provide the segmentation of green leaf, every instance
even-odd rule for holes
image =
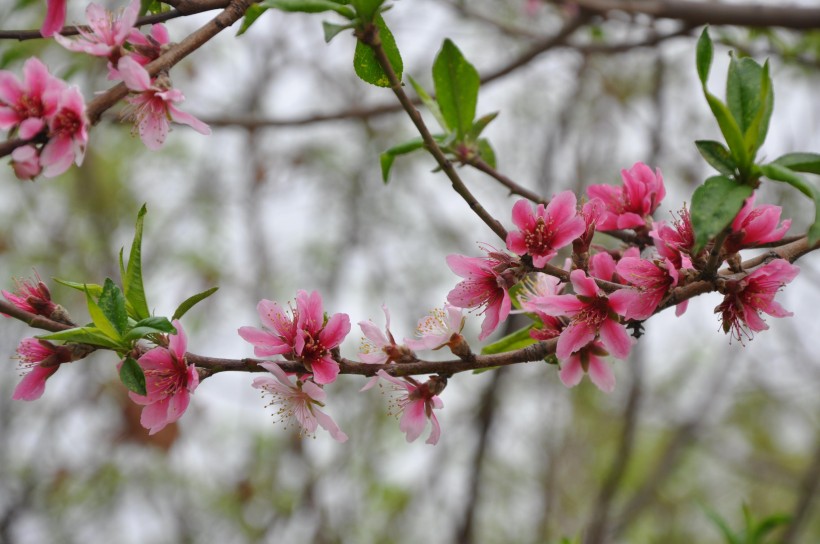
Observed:
[[[186,313],[197,304],[209,297],[217,291],[220,287],[212,287],[212,288],[194,295],[188,298],[180,304],[172,316],[172,320],[176,320],[181,318]]]
[[[495,153],[488,140],[484,138],[478,140],[477,144],[478,150],[480,156],[484,161],[486,163],[493,168],[496,168],[496,158]]]
[[[373,49],[361,41],[357,41],[353,62],[355,73],[365,82],[382,87],[390,87],[390,82],[388,77],[377,60]],[[378,29],[382,46],[389,62],[400,82],[402,78],[403,64],[401,56],[392,33],[386,25],[381,15],[377,15],[373,22]]]
[[[434,62],[433,69],[433,77],[435,90],[439,106],[448,126],[455,129],[459,140],[463,139],[472,127],[475,116],[480,80],[479,74],[473,65],[466,60],[452,41],[446,39]]]
[[[770,516],[769,516],[758,522],[751,534],[751,542],[762,542],[765,537],[771,532],[781,526],[785,526],[791,523],[792,517],[784,514],[775,514]]]
[[[246,11],[240,27],[235,36],[241,36],[252,26],[261,15],[270,8],[257,4],[252,4]]]
[[[88,291],[86,293],[86,299],[89,313],[96,328],[119,345],[122,339],[120,333],[114,325],[109,320],[105,313],[96,301],[95,302]]]
[[[774,104],[774,99],[773,84],[769,72],[769,64],[767,60],[761,72],[760,95],[760,100],[762,105],[758,110],[748,130],[744,137],[751,156],[754,157],[764,142],[767,135]]]
[[[812,245],[820,239],[820,190],[811,185],[798,174],[789,168],[779,163],[772,163],[760,166],[761,172],[768,178],[775,181],[785,182],[792,186],[814,201],[815,209],[815,219],[813,223],[810,227],[807,234],[809,244]]]
[[[410,153],[424,147],[424,142],[422,138],[417,138],[395,146],[387,150],[380,155],[380,160],[383,182],[388,184],[390,170],[394,161],[397,156]]]
[[[708,163],[721,173],[727,176],[731,176],[735,174],[736,166],[728,149],[720,142],[708,140],[699,140],[694,143],[698,150],[706,161]]]
[[[713,45],[708,33],[708,25],[702,32],[696,47],[696,62],[697,70],[701,84],[705,87],[708,77],[713,57]]]
[[[326,21],[322,21],[325,42],[328,43],[337,35],[345,30],[353,28],[353,25],[350,24],[346,25],[341,25],[330,23]]]
[[[691,209],[691,216],[692,224],[695,235],[695,253],[699,252],[706,244],[710,240],[720,233],[734,218],[747,198],[752,194],[754,189],[750,186],[724,176],[715,176],[706,180],[704,184],[698,187],[693,194]]]
[[[97,298],[101,295],[103,288],[100,284],[87,284],[75,282],[70,281],[57,278],[53,278],[55,282],[68,287],[84,292],[88,292],[92,297]]]
[[[438,104],[415,79],[408,75],[408,79],[412,86],[424,105],[428,108],[443,130],[449,132],[454,127],[450,127],[442,114]]]
[[[745,145],[742,133],[738,125],[727,106],[716,97],[704,89],[704,92],[709,106],[729,147],[733,158],[735,162],[741,170],[748,169],[750,161]]]
[[[704,505],[701,505],[707,515],[713,523],[721,532],[727,544],[743,544],[739,536],[735,535],[724,519],[722,518],[715,512]]]
[[[773,107],[773,95],[769,73],[768,62],[762,67],[752,59],[747,57],[740,59],[732,58],[730,63],[727,80],[727,106],[731,113],[744,137],[744,145],[752,159],[765,139]]]
[[[78,327],[36,337],[41,339],[48,340],[88,344],[113,349],[120,349],[124,347],[122,343],[115,341],[111,339],[96,327]]]
[[[112,324],[120,336],[124,333],[128,324],[128,316],[126,310],[126,301],[121,290],[110,278],[106,278],[104,283],[103,290],[97,302],[107,321]]]
[[[123,339],[127,341],[133,341],[147,336],[151,334],[175,334],[177,331],[170,321],[164,317],[152,317],[145,320],[143,320],[135,324],[127,333]]]
[[[495,342],[484,347],[481,352],[484,355],[502,353],[526,347],[537,342],[529,334],[535,323],[531,323],[525,327],[508,335]]]
[[[147,206],[143,205],[138,214],[135,230],[135,233],[130,252],[129,259],[125,274],[122,279],[124,293],[134,312],[133,318],[138,320],[149,317],[150,315],[144,290],[141,263],[141,246],[143,231],[143,225],[144,217],[147,212]]]
[[[798,152],[784,155],[774,160],[773,163],[786,167],[793,171],[817,174],[820,175],[820,154],[805,152]]]
[[[293,12],[316,13],[330,11],[334,11],[347,18],[352,20],[357,16],[351,8],[336,2],[329,0],[266,0],[258,4],[263,7],[276,9],[288,12]]]
[[[352,4],[356,10],[357,13],[362,21],[372,22],[379,9],[386,0],[352,0]]]
[[[470,140],[476,141],[487,126],[498,116],[499,112],[493,112],[485,115],[476,120],[473,124],[468,135]]]
[[[126,357],[121,366],[119,372],[120,379],[127,389],[139,395],[147,395],[145,375],[143,371],[136,360],[130,357]]]

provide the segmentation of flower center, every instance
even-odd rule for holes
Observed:
[[[53,135],[60,135],[71,136],[79,131],[82,126],[82,122],[79,116],[74,111],[67,109],[62,109],[54,118],[51,129]]]
[[[525,242],[528,248],[529,253],[534,255],[543,254],[551,249],[552,234],[548,228],[552,223],[551,219],[548,225],[542,217],[538,217],[534,228],[525,234]]]

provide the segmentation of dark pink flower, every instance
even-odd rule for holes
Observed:
[[[660,261],[654,261],[633,257],[625,257],[618,261],[616,268],[618,275],[637,289],[627,289],[619,291],[621,299],[626,302],[623,316],[627,319],[644,320],[651,316],[661,301],[671,288],[677,285],[679,276],[675,266],[667,259]]]
[[[570,191],[565,191],[555,196],[546,207],[542,204],[538,204],[534,214],[531,205],[527,200],[520,200],[515,203],[512,212],[513,221],[519,230],[508,233],[506,243],[509,250],[519,255],[529,254],[533,260],[533,266],[540,268],[556,255],[558,249],[568,245],[585,231],[585,223],[583,218],[576,215],[576,196]]]
[[[61,364],[72,360],[71,351],[63,346],[57,346],[46,341],[35,338],[27,338],[21,341],[17,349],[17,357],[24,376],[13,392],[13,400],[22,400],[29,401],[39,399],[45,391],[45,381],[56,372]]]
[[[379,370],[376,375],[394,384],[396,390],[402,393],[395,401],[396,415],[402,414],[399,426],[401,431],[406,433],[407,442],[412,442],[420,436],[426,427],[427,421],[431,422],[432,428],[426,443],[434,446],[439,440],[441,431],[439,423],[433,410],[443,408],[443,402],[438,396],[446,385],[446,379],[435,376],[422,385],[411,377],[400,379],[392,376],[383,370]]]
[[[482,324],[479,340],[483,340],[493,332],[501,322],[507,318],[511,309],[511,302],[508,291],[519,279],[518,273],[515,269],[518,264],[508,255],[498,252],[489,252],[487,257],[469,257],[455,254],[447,256],[447,263],[452,271],[464,279],[451,290],[447,298],[452,305],[461,308],[473,308],[484,307],[485,318]]]
[[[585,374],[589,376],[594,385],[607,394],[615,389],[615,377],[611,367],[600,357],[608,355],[602,344],[596,341],[591,343],[571,355],[561,366],[559,376],[563,384],[569,388],[578,385]]]
[[[348,438],[346,434],[340,430],[338,426],[331,417],[320,410],[324,405],[326,394],[322,388],[310,380],[297,380],[295,384],[291,382],[286,373],[275,363],[261,363],[260,365],[273,374],[276,379],[266,376],[255,378],[252,384],[254,388],[260,389],[272,397],[269,406],[275,407],[275,413],[286,426],[294,419],[305,434],[313,436],[319,425],[329,432],[334,439],[340,442],[345,442]]]
[[[654,172],[645,164],[638,162],[630,169],[621,171],[623,185],[619,187],[603,184],[590,186],[586,191],[591,198],[598,198],[602,200],[605,207],[597,223],[597,229],[603,231],[644,227],[648,219],[658,206],[665,195],[665,190],[661,173],[659,169]]]
[[[769,328],[760,315],[762,311],[774,317],[784,317],[793,315],[774,300],[776,293],[785,285],[793,280],[799,272],[799,268],[782,259],[775,259],[752,272],[741,280],[728,282],[723,302],[715,308],[715,313],[720,313],[724,332],[728,334],[731,330],[735,339],[742,340],[742,335],[752,339],[752,332],[759,332]]]
[[[41,35],[45,37],[51,37],[62,29],[66,16],[66,0],[47,0],[47,10],[46,17],[41,28]]]
[[[16,131],[19,138],[30,139],[43,131],[51,117],[56,113],[60,97],[67,86],[63,81],[51,75],[45,65],[35,56],[25,62],[23,69],[23,81],[18,80],[15,75],[7,71],[0,71],[0,129]]]
[[[782,210],[780,206],[768,205],[754,206],[755,196],[754,194],[745,201],[743,206],[731,224],[732,233],[725,240],[723,248],[728,253],[735,253],[741,249],[752,247],[765,243],[774,242],[782,239],[791,224],[791,219],[786,219],[779,225]]]
[[[325,325],[321,297],[318,292],[309,293],[299,290],[296,299],[296,308],[291,309],[292,316],[288,317],[283,309],[275,302],[263,299],[256,307],[263,325],[263,329],[245,326],[240,328],[238,332],[242,338],[254,345],[255,356],[283,355],[302,362],[309,372],[313,372],[315,383],[326,384],[334,381],[339,372],[339,365],[332,359],[330,351],[339,346],[351,329],[348,314],[339,313],[332,315]]]
[[[626,358],[631,348],[631,341],[625,327],[620,322],[619,315],[624,315],[628,302],[620,294],[622,289],[607,296],[583,270],[576,270],[571,273],[570,278],[575,291],[575,295],[549,295],[532,299],[529,305],[550,316],[570,316],[570,323],[560,334],[556,350],[556,354],[559,360],[567,360],[570,355],[591,343],[598,337],[607,350],[618,358]]]
[[[0,291],[4,297],[18,308],[24,311],[35,314],[50,317],[58,307],[52,300],[50,292],[45,283],[40,279],[39,275],[35,272],[36,280],[24,280],[14,279],[15,287],[15,291],[11,292],[4,290]]]
[[[130,398],[136,403],[144,406],[140,422],[150,433],[154,434],[181,417],[189,405],[191,395],[199,384],[199,377],[195,366],[187,364],[185,357],[187,346],[187,339],[180,322],[176,320],[172,323],[178,332],[168,336],[169,344],[167,348],[158,346],[146,352],[137,361],[145,374],[146,386],[145,397],[129,391]]]
[[[127,99],[133,107],[130,116],[135,119],[141,139],[148,149],[157,150],[161,148],[170,129],[169,120],[190,126],[196,131],[206,135],[211,134],[210,127],[197,118],[176,108],[175,104],[185,101],[181,91],[172,88],[166,76],[159,77],[153,83],[147,71],[133,57],[127,56],[120,59],[118,65],[119,74],[128,88],[137,93]]]
[[[128,7],[118,13],[113,13],[94,3],[89,4],[86,10],[87,25],[90,31],[81,26],[77,28],[81,36],[77,39],[70,39],[59,34],[54,34],[54,39],[61,45],[71,51],[84,53],[95,56],[108,58],[111,66],[115,66],[121,55],[122,49],[137,20],[140,8],[140,0],[132,0]]]
[[[655,222],[649,234],[653,238],[655,247],[661,257],[670,260],[677,269],[686,268],[692,268],[691,255],[695,239],[689,211],[685,206],[680,212],[672,227],[661,221]]]
[[[63,173],[69,168],[72,162],[81,165],[83,160],[88,140],[87,128],[88,124],[83,97],[77,88],[72,86],[61,92],[56,112],[48,120],[48,141],[44,146],[40,155],[40,162],[43,167],[43,176],[48,177],[54,177]]]

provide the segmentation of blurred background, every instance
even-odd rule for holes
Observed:
[[[100,353],[58,372],[36,403],[10,400],[19,375],[13,357],[18,341],[35,332],[7,318],[0,333],[0,443],[0,543],[391,543],[726,542],[725,530],[744,531],[744,508],[753,521],[793,518],[763,539],[737,542],[819,542],[820,522],[815,495],[820,475],[820,358],[817,354],[820,259],[812,253],[798,262],[802,274],[777,297],[794,317],[766,320],[772,328],[741,344],[724,335],[713,310],[721,298],[715,294],[698,297],[680,319],[668,311],[652,319],[628,361],[612,361],[618,382],[615,393],[604,395],[586,381],[572,391],[562,387],[554,367],[535,363],[451,379],[443,397],[439,445],[407,444],[378,389],[358,394],[363,379],[346,375],[328,388],[328,410],[351,439],[340,445],[323,432],[309,439],[275,423],[247,374],[222,373],[201,383],[182,421],[149,438],[116,375],[116,359]],[[172,70],[173,83],[188,96],[181,108],[207,121],[215,132],[209,138],[177,125],[161,153],[150,153],[113,112],[91,134],[86,162],[57,179],[19,182],[8,167],[0,168],[0,287],[39,271],[54,295],[80,322],[86,319],[84,299],[49,278],[94,282],[117,276],[116,256],[131,240],[138,208],[147,202],[143,265],[149,302],[158,315],[169,315],[183,299],[217,284],[221,290],[183,318],[192,353],[236,358],[253,355],[236,328],[259,324],[254,307],[261,298],[290,301],[298,289],[321,291],[327,312],[347,312],[355,325],[341,352],[354,359],[363,319],[383,326],[382,303],[390,309],[395,337],[410,337],[419,318],[441,304],[458,279],[444,264],[448,253],[479,255],[477,242],[501,243],[453,192],[431,158],[421,153],[398,158],[389,185],[382,183],[377,154],[415,135],[390,91],[361,83],[350,68],[356,40],[344,33],[325,45],[319,16],[268,12],[239,39],[235,25]],[[693,57],[700,28],[618,12],[593,17],[565,39],[553,40],[574,16],[566,7],[515,0],[403,1],[385,15],[404,57],[405,72],[432,90],[430,68],[443,39],[449,36],[488,81],[481,91],[477,113],[502,112],[487,131],[502,173],[546,196],[595,183],[619,183],[621,170],[641,161],[662,170],[669,194],[655,216],[668,221],[710,172],[692,141],[720,138],[697,83]],[[710,87],[722,97],[729,47],[771,63],[776,98],[769,139],[761,151],[769,160],[789,151],[820,151],[820,33],[716,26],[710,30],[717,46]],[[107,87],[104,61],[66,52],[52,43],[0,41],[0,68],[19,74],[25,58],[41,55],[54,73],[79,85],[87,99]],[[459,172],[483,204],[509,228],[513,198],[491,178],[466,167]],[[766,182],[757,201],[778,204],[794,221],[790,234],[804,233],[813,211],[807,199]],[[44,3],[18,0],[0,6],[2,29],[38,28]],[[217,12],[169,21],[172,40],[181,40]],[[85,2],[71,0],[68,22],[83,22]],[[481,317],[471,317],[467,330],[474,347]]]

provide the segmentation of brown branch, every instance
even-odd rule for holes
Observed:
[[[714,25],[732,25],[754,27],[780,27],[803,30],[820,28],[820,8],[793,6],[782,6],[741,3],[704,2],[689,0],[574,0],[574,4],[586,11],[606,16],[611,11],[620,11],[629,14],[642,14],[657,18],[676,19],[694,26],[709,24]]]

